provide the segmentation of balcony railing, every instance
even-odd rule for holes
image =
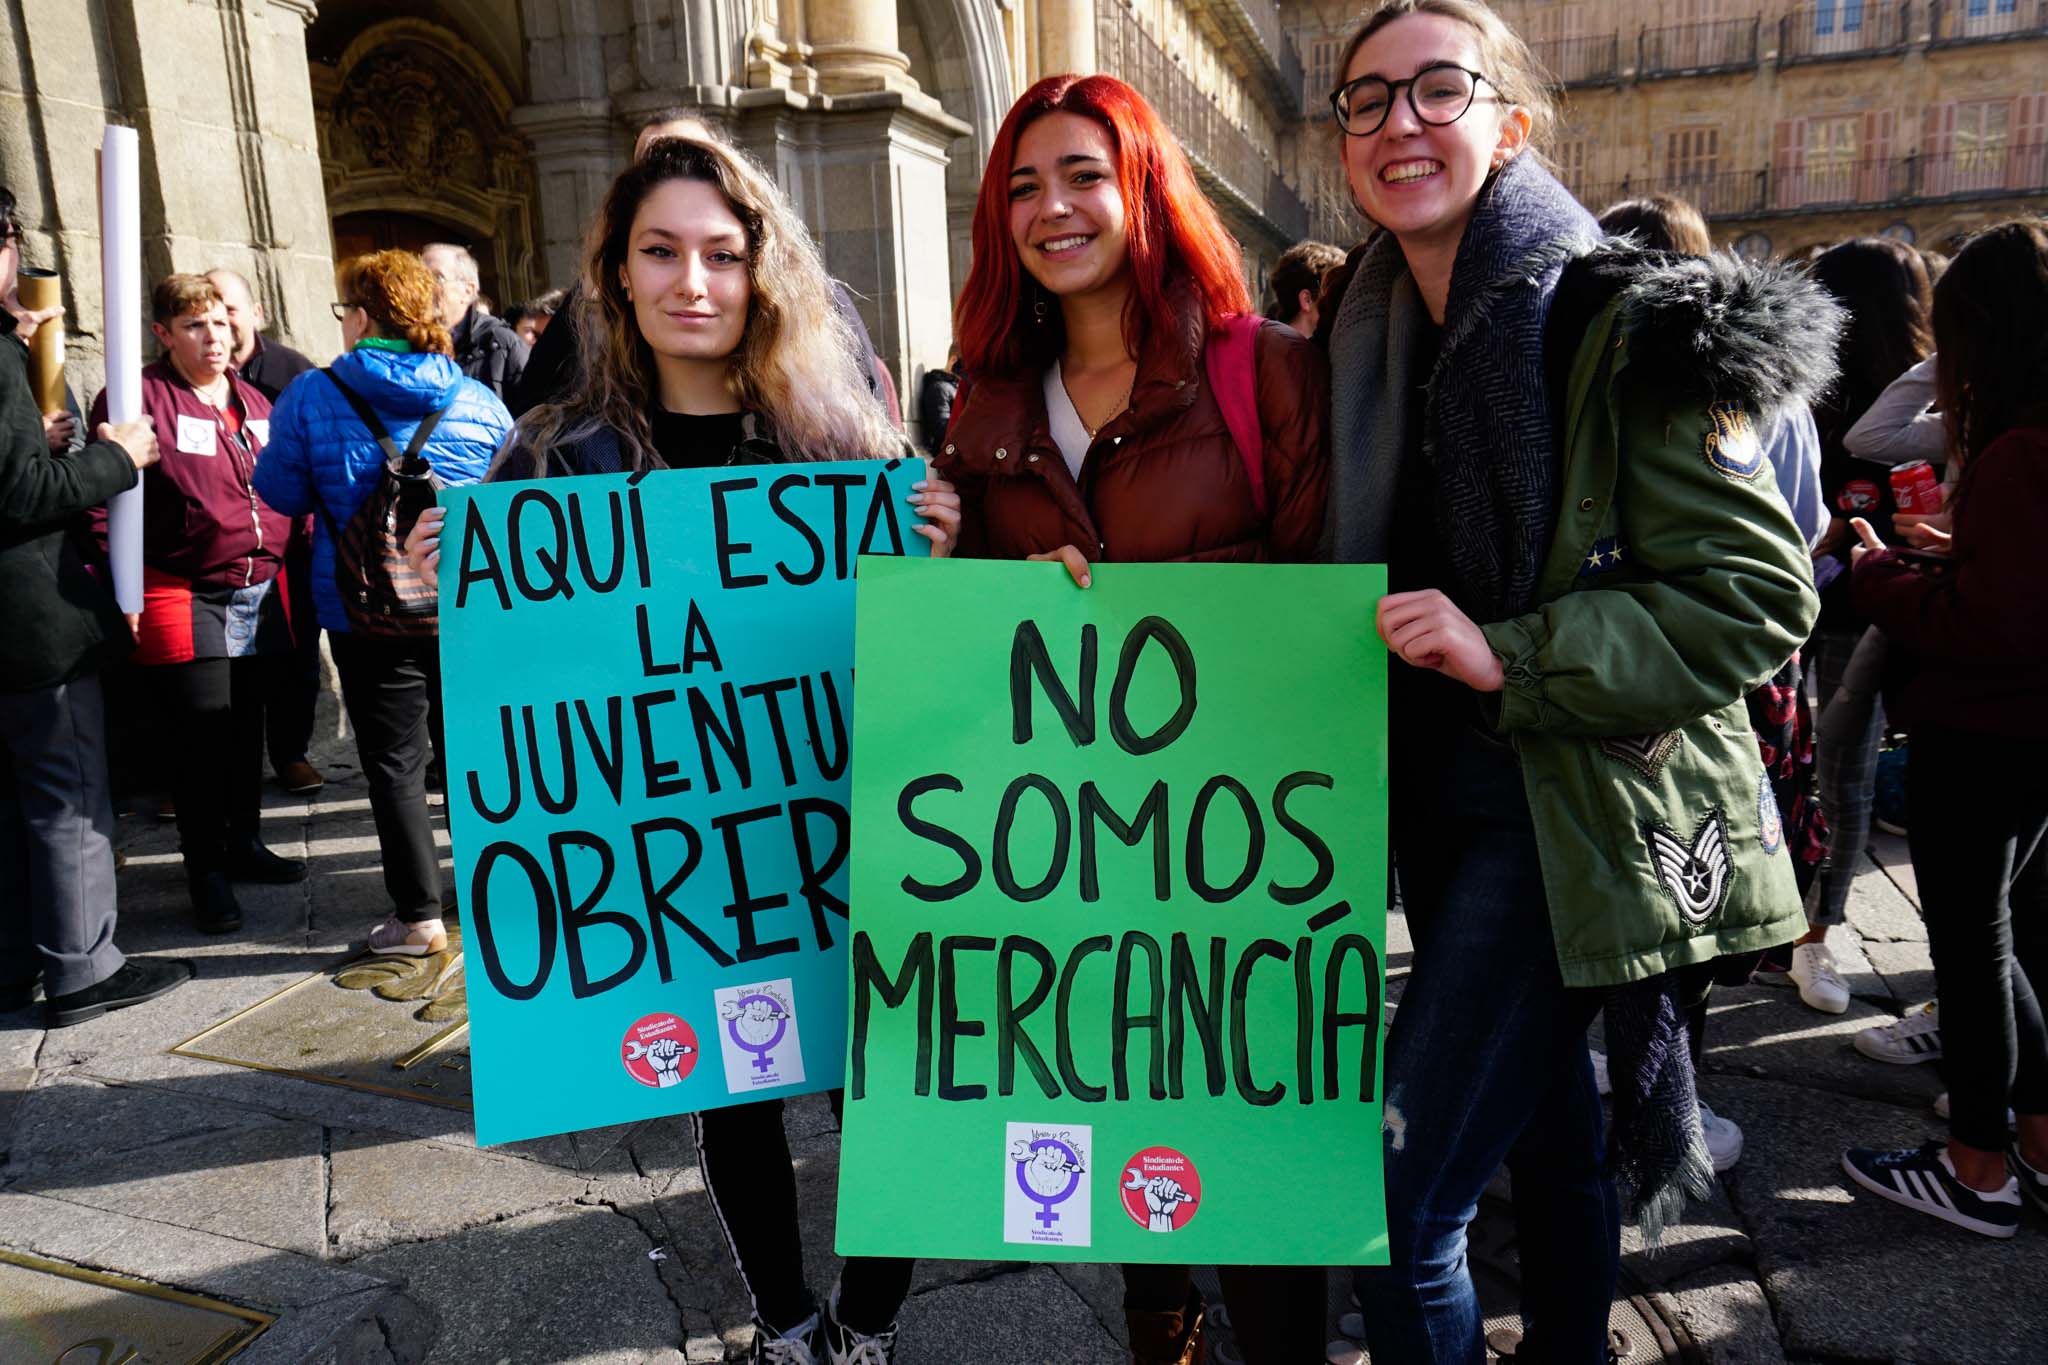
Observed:
[[[1210,196],[1234,199],[1252,215],[1264,220],[1276,237],[1290,244],[1307,236],[1309,213],[1303,201],[1287,184],[1253,139],[1230,119],[1126,9],[1110,0],[1097,10],[1098,62],[1103,70],[1112,71],[1143,94],[1183,144]]]
[[[1644,76],[1717,71],[1753,66],[1757,62],[1759,21],[1755,18],[1644,29],[1639,37],[1637,70]]]
[[[1557,81],[1567,86],[1598,84],[1617,80],[1620,73],[1619,39],[1617,34],[1555,40],[1534,45],[1533,53]]]
[[[1913,183],[1915,196],[1922,199],[1981,198],[2048,192],[2048,141],[1978,148],[1919,158],[1914,168]]]
[[[1930,35],[1933,44],[1954,44],[2048,36],[2048,0],[1930,0]]]
[[[1797,8],[1779,21],[1779,64],[1869,54],[1900,49],[1906,45],[1908,30],[1908,0],[1824,0]]]
[[[1909,159],[1882,158],[1793,168],[1774,167],[1767,173],[1768,187],[1766,202],[1773,210],[1812,210],[1898,202],[1913,194],[1913,165]]]
[[[1302,96],[1304,74],[1298,51],[1284,30],[1275,0],[1189,0],[1189,10],[1206,13],[1221,31],[1225,43],[1251,53],[1259,68],[1261,79],[1276,107],[1292,117],[1303,113]]]
[[[1709,219],[1743,218],[1861,208],[1900,207],[1919,202],[2020,197],[2048,193],[2048,141],[1977,148],[1930,157],[1915,155],[1813,166],[1675,176],[1644,176],[1584,186],[1577,196],[1595,214],[1621,199],[1652,193],[1669,193],[1688,199]]]

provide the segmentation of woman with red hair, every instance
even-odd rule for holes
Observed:
[[[1238,248],[1199,189],[1180,146],[1137,91],[1112,77],[1060,75],[1040,80],[1012,108],[994,142],[975,211],[972,266],[955,313],[965,387],[935,465],[963,500],[958,555],[1061,561],[1084,588],[1092,561],[1304,561],[1315,557],[1323,526],[1327,477],[1328,372],[1321,353],[1291,330],[1253,317]],[[1321,1359],[1325,1310],[1320,1270],[1226,1266],[1220,1272],[1238,1340],[1250,1365]],[[1176,1364],[1203,1360],[1203,1302],[1183,1266],[1125,1266],[1125,1310],[1134,1360]]]

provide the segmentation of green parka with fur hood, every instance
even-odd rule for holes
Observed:
[[[1819,611],[1805,542],[1777,489],[1762,440],[1772,412],[1810,399],[1831,380],[1839,311],[1796,273],[1720,257],[1666,257],[1611,239],[1576,254],[1558,281],[1545,338],[1560,467],[1556,521],[1527,612],[1481,625],[1506,674],[1501,694],[1474,697],[1479,723],[1505,737],[1517,750],[1536,832],[1557,954],[1566,986],[1597,987],[1639,980],[1680,966],[1788,942],[1806,927],[1779,816],[1743,699],[1799,649]]]

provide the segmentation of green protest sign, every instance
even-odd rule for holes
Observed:
[[[1384,570],[1354,566],[1099,565],[1084,592],[1055,564],[861,559],[858,582],[849,1050],[836,1243],[841,1254],[1126,1262],[1384,1264],[1379,1082],[1386,891],[1385,651],[1371,625]]]

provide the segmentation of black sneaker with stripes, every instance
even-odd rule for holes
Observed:
[[[2022,1207],[2017,1181],[2009,1175],[2001,1190],[1986,1193],[1972,1189],[1958,1180],[1943,1141],[1931,1140],[1917,1149],[1896,1150],[1850,1149],[1842,1158],[1843,1171],[1858,1184],[1886,1199],[1992,1238],[2010,1238],[2017,1233]]]

